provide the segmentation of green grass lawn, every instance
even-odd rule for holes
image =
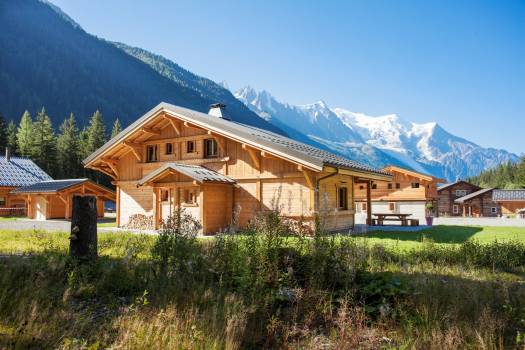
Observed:
[[[506,241],[519,241],[525,243],[525,228],[511,227],[481,227],[459,226],[437,226],[418,232],[406,232],[376,231],[354,237],[371,245],[380,244],[390,248],[409,249],[423,247],[424,243],[430,241],[440,245],[453,245],[460,244],[468,240],[476,240],[482,243],[488,243],[496,240],[501,242]],[[36,251],[41,251],[49,247],[67,249],[69,245],[68,234],[64,233],[48,233],[29,231],[19,231],[5,230],[0,232],[0,253],[6,253]],[[131,233],[111,233],[99,232],[99,245],[103,248],[109,245],[116,246],[117,241],[124,241],[131,237],[140,237]],[[104,222],[97,225],[99,227],[115,227],[115,222]],[[140,239],[153,242],[155,236],[147,236]]]
[[[379,243],[389,247],[394,246],[404,249],[409,248],[416,248],[424,244],[425,241],[432,241],[438,244],[446,245],[453,244],[460,244],[468,240],[476,240],[483,243],[495,241],[516,241],[525,242],[525,227],[487,227],[465,226],[436,226],[417,232],[406,232],[376,231],[358,236],[365,239],[372,244]]]
[[[0,217],[0,221],[13,221],[18,219],[18,217]]]

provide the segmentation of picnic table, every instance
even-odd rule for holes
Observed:
[[[378,218],[377,219],[377,225],[381,226],[384,225],[384,221],[400,221],[402,226],[408,226],[408,217],[412,215],[413,214],[409,214],[387,213],[377,213],[372,215]]]

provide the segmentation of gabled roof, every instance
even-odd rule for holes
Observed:
[[[183,174],[201,183],[206,182],[232,184],[236,181],[219,173],[201,166],[181,164],[177,163],[167,163],[148,174],[137,183],[141,186],[159,177],[164,175],[168,172],[173,171]]]
[[[73,179],[55,180],[43,181],[26,186],[15,189],[10,192],[16,194],[54,194],[84,184],[94,187],[106,194],[114,200],[114,196],[115,192],[110,189],[105,187],[90,180],[86,178],[81,179]]]
[[[470,200],[480,196],[486,193],[495,190],[492,188],[485,188],[469,194],[465,196],[459,198],[454,201],[458,203],[463,203]]]
[[[268,152],[277,156],[300,164],[317,171],[322,171],[324,166],[329,166],[361,172],[365,175],[369,173],[389,178],[389,174],[371,167],[318,148],[302,143],[281,135],[265,130],[226,119],[216,117],[200,112],[166,103],[160,103],[113,138],[83,161],[86,166],[103,155],[114,146],[124,141],[128,135],[139,129],[162,112],[181,120],[203,128],[223,136]]]
[[[408,169],[393,165],[390,165],[383,168],[382,171],[389,173],[393,172],[397,172],[405,174],[421,179],[428,181],[444,182],[444,180],[433,176],[428,174],[426,174],[409,169]]]
[[[452,187],[461,183],[467,184],[472,186],[475,188],[480,189],[482,188],[478,186],[462,180],[451,183],[447,184],[446,184],[437,188],[438,193],[439,192],[448,188]]]
[[[493,195],[493,201],[525,201],[525,189],[511,190],[501,190],[497,189],[499,190],[494,190]]]
[[[30,185],[34,183],[47,180],[53,179],[31,160],[27,158],[17,157],[12,157],[8,160],[4,157],[0,157],[0,186],[7,187],[17,187]]]

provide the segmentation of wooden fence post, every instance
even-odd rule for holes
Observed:
[[[73,199],[71,227],[70,244],[70,254],[72,257],[88,259],[95,259],[97,256],[97,212],[96,197],[92,196],[74,196]]]

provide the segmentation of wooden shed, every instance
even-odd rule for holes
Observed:
[[[104,201],[115,201],[115,192],[88,179],[66,179],[64,180],[55,180],[43,181],[27,186],[21,187],[11,191],[11,194],[26,198],[27,208],[27,217],[38,220],[57,219],[67,219],[71,218],[72,202],[73,195],[88,196],[95,196],[97,199],[97,212],[99,217],[104,216]]]

